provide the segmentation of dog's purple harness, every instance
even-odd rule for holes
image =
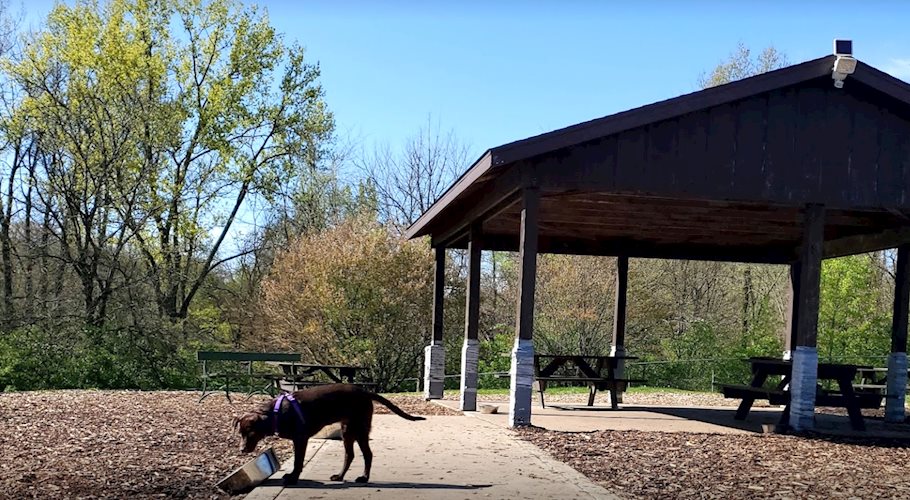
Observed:
[[[291,406],[295,411],[301,422],[301,423],[305,423],[305,419],[301,407],[293,395],[288,393],[289,394],[283,394],[276,399],[273,410],[273,434],[278,434],[278,416],[281,405],[284,400],[288,400]]]

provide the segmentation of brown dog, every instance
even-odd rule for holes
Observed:
[[[345,457],[341,472],[331,477],[332,481],[342,481],[353,460],[353,445],[356,440],[362,452],[365,468],[364,475],[355,479],[359,484],[369,481],[372,457],[369,441],[374,401],[379,402],[401,417],[413,421],[426,419],[408,414],[383,397],[351,384],[333,384],[308,389],[274,399],[257,410],[235,418],[233,423],[241,437],[241,452],[248,453],[254,451],[259,441],[265,437],[274,434],[294,441],[294,469],[283,477],[284,484],[296,484],[302,469],[308,439],[327,425],[337,422],[341,423]]]

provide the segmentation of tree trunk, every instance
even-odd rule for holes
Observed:
[[[16,312],[14,308],[12,245],[10,234],[14,200],[13,196],[15,184],[15,178],[20,158],[20,153],[18,145],[14,151],[12,167],[9,176],[5,198],[5,209],[0,216],[0,258],[2,258],[3,290],[3,310],[4,314],[3,325],[7,330],[16,326]]]
[[[25,200],[24,237],[25,267],[24,279],[25,281],[25,296],[24,313],[23,318],[27,325],[34,323],[34,304],[35,298],[33,277],[35,253],[32,238],[32,211],[33,205],[32,198],[35,181],[35,175],[34,154],[30,154],[29,178],[29,182]]]
[[[10,235],[10,224],[5,212],[0,218],[0,259],[2,259],[3,289],[3,308],[4,318],[2,323],[4,329],[8,329],[12,327],[14,323],[13,319],[15,315],[13,297],[13,274]]]
[[[41,270],[39,290],[40,299],[42,303],[41,308],[41,313],[44,319],[48,319],[50,316],[49,306],[51,302],[50,289],[50,266],[49,259],[51,250],[49,240],[51,232],[50,225],[51,217],[49,207],[44,207],[45,211],[42,223],[40,242],[40,252]]]
[[[94,293],[95,289],[93,276],[83,270],[84,271],[79,271],[82,287],[84,306],[84,316],[86,324],[94,325],[96,320],[95,315],[95,304]]]
[[[751,320],[750,313],[751,315],[753,300],[753,289],[751,269],[747,264],[743,272],[743,291],[742,314],[742,332],[745,337],[748,334]]]

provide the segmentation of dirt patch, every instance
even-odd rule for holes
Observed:
[[[223,498],[228,497],[213,485],[225,475],[253,457],[237,452],[238,440],[231,428],[231,418],[257,406],[268,398],[260,397],[242,403],[238,397],[232,405],[223,396],[213,395],[199,405],[197,392],[69,391],[0,393],[0,498]],[[422,400],[415,396],[391,396],[390,400],[409,413],[421,415],[444,415],[461,413]],[[259,451],[272,445],[281,461],[292,457],[291,441],[269,438],[260,444]],[[376,413],[390,413],[383,407],[376,404]]]
[[[625,431],[606,431],[587,433],[564,433],[531,428],[516,433],[610,490],[624,497],[635,498],[910,498],[910,478],[906,473],[906,464],[910,459],[910,440],[854,439],[832,439],[819,436],[743,435],[727,435]]]

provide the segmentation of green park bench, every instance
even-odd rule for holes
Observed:
[[[282,379],[284,375],[268,372],[253,372],[253,362],[274,363],[301,363],[301,353],[274,353],[219,351],[197,351],[197,359],[202,365],[202,394],[199,401],[223,389],[227,400],[231,401],[230,393],[232,380],[239,383],[234,387],[240,389],[244,384],[247,389],[246,395],[248,400],[253,394],[262,394],[275,395],[279,386],[278,381]],[[220,382],[220,386],[210,391],[210,384]]]

